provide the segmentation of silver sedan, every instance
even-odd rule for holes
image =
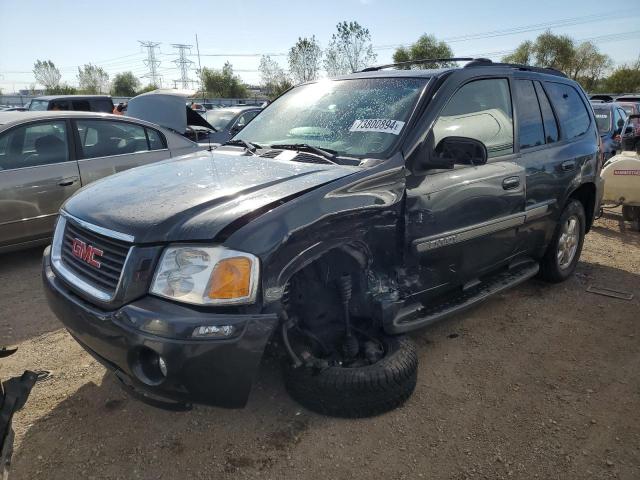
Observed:
[[[47,243],[51,236],[58,211],[64,201],[81,187],[101,178],[130,168],[197,151],[201,147],[182,136],[154,124],[128,117],[88,112],[0,112],[0,253],[25,247]]]

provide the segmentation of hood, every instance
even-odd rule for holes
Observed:
[[[132,117],[148,121],[184,134],[190,125],[200,126],[215,130],[203,117],[186,105],[186,98],[181,91],[166,93],[163,91],[154,91],[139,95],[129,100],[127,107],[126,115]]]
[[[137,243],[213,240],[219,232],[233,221],[319,186],[358,171],[357,167],[312,164],[216,152],[196,153],[136,168],[105,178],[82,189],[66,202],[62,209],[75,217],[101,227],[132,235]]]

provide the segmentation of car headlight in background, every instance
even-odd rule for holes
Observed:
[[[259,264],[258,258],[248,253],[235,251],[218,246],[184,245],[167,247],[163,253],[155,273],[150,292],[159,296],[187,303],[203,305],[224,305],[247,304],[255,301],[258,284]]]

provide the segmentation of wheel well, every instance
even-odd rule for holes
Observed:
[[[572,192],[568,199],[576,199],[581,202],[585,211],[587,221],[587,225],[585,227],[585,232],[589,231],[592,225],[594,218],[594,214],[596,194],[596,188],[594,183],[585,183]]]
[[[352,310],[360,311],[366,289],[367,254],[356,247],[350,246],[342,246],[331,249],[293,273],[288,279],[283,300],[283,306],[291,314],[297,311],[308,318],[313,317],[321,318],[325,311],[329,317],[341,317],[341,306],[337,283],[343,275],[350,275],[352,279],[353,295],[351,305]]]

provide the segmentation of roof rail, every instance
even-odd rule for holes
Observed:
[[[513,68],[525,71],[529,71],[564,77],[566,78],[565,74],[559,70],[552,68],[537,67],[523,64],[494,62],[489,59],[483,58],[479,58],[465,65],[464,68],[469,68],[481,66],[489,66]]]
[[[451,58],[447,58],[425,59],[406,61],[376,66],[368,67],[359,72],[368,72],[381,70],[387,68],[418,64],[435,63],[461,61],[465,61],[469,62],[463,68],[469,68],[485,66],[505,67],[534,72],[566,77],[564,73],[558,70],[551,68],[544,68],[521,64],[494,62],[487,58],[455,57]]]
[[[427,59],[413,60],[394,63],[376,66],[368,67],[359,72],[368,72],[381,70],[387,68],[409,65],[429,63],[453,62],[456,61],[472,61],[476,59],[467,57],[456,57],[452,58],[445,58]]]

